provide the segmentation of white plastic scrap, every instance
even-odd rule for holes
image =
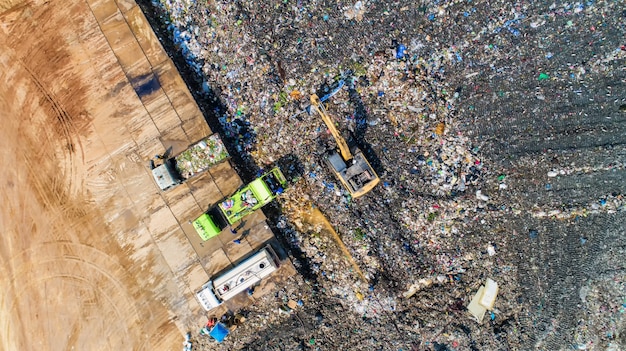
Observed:
[[[352,6],[347,8],[344,13],[344,16],[349,20],[355,19],[360,22],[363,18],[363,16],[367,10],[365,5],[364,5],[362,1],[358,1]]]
[[[422,278],[416,283],[411,285],[407,291],[403,293],[403,297],[408,299],[409,298],[422,289],[430,287],[433,283],[433,279],[431,278]]]
[[[484,201],[488,201],[489,199],[490,198],[486,195],[482,194],[481,190],[477,190],[476,193],[476,198],[479,200]]]
[[[183,351],[191,351],[192,349],[191,336],[191,332],[190,334],[189,332],[185,334],[185,340],[183,343]]]
[[[490,278],[487,278],[485,285],[480,287],[478,291],[474,296],[467,308],[470,314],[480,323],[481,323],[485,314],[487,310],[491,310],[493,309],[498,292],[498,284]]]

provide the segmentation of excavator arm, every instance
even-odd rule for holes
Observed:
[[[316,94],[312,94],[310,99],[312,108],[315,109],[322,118],[328,128],[336,141],[339,149],[339,152],[344,161],[346,162],[352,159],[353,157],[348,146],[346,142],[336,129],[335,125],[331,119],[326,113],[324,108],[319,98]]]

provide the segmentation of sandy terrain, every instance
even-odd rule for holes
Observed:
[[[0,130],[0,159],[4,169],[0,182],[0,229],[0,350],[126,350],[179,349],[182,342],[181,331],[187,325],[193,325],[197,306],[189,303],[192,289],[207,278],[206,273],[194,266],[198,259],[183,235],[178,222],[152,180],[145,161],[168,146],[184,146],[210,132],[198,112],[187,120],[167,119],[153,120],[156,115],[139,95],[132,74],[140,76],[142,67],[118,54],[132,45],[123,42],[124,26],[112,26],[135,14],[132,2],[120,2],[119,9],[113,1],[25,2],[10,0],[0,2],[0,112],[3,126]],[[153,70],[158,71],[160,45],[152,52],[142,48]],[[102,20],[110,17],[109,37],[103,36]],[[159,111],[175,111],[165,98]],[[178,136],[162,135],[173,129]],[[187,279],[177,271],[186,271],[191,278]],[[158,116],[177,115],[169,112]],[[119,43],[117,51],[110,48]]]

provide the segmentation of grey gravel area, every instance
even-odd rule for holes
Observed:
[[[194,93],[212,128],[220,133],[242,176],[251,180],[258,170],[278,163],[291,179],[291,189],[266,213],[300,274],[242,312],[248,319],[220,344],[191,330],[195,350],[626,350],[625,219],[624,194],[626,187],[626,7],[622,1],[549,2],[467,1],[204,1],[165,0],[139,3]],[[363,198],[353,200],[322,163],[327,151],[335,146],[320,117],[305,112],[310,94],[327,95],[336,91],[324,104],[351,146],[362,148],[381,179],[381,184]],[[317,207],[327,216],[369,281],[360,279],[330,236],[318,227],[301,223],[300,210]],[[465,309],[486,277],[495,280],[500,288],[494,309],[478,324]],[[402,295],[415,283],[420,290],[408,299]],[[288,312],[284,307],[289,300],[301,302]]]

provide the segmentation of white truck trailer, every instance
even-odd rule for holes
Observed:
[[[238,294],[257,284],[263,279],[278,269],[279,265],[279,260],[272,247],[268,245],[256,253],[244,260],[228,271],[206,283],[196,295],[203,308],[208,311],[220,305],[225,301],[229,300]]]

